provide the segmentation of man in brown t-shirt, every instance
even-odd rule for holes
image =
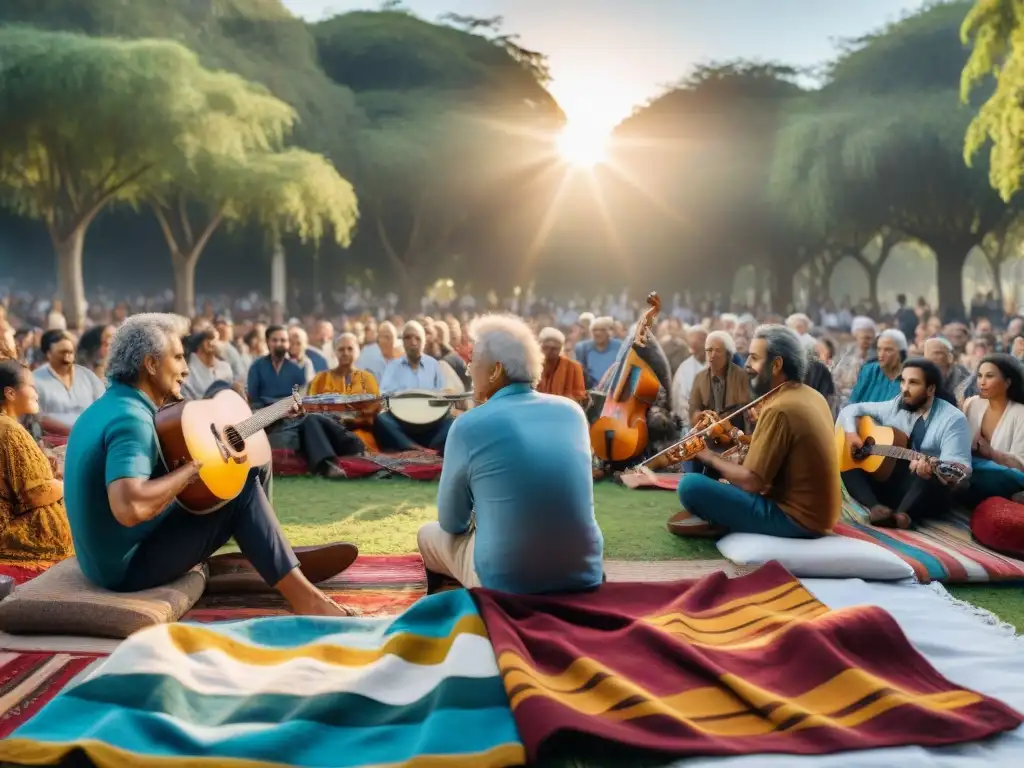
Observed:
[[[833,439],[834,431],[831,411],[823,395],[802,383],[807,363],[805,350],[796,334],[782,326],[763,326],[756,331],[745,366],[755,397],[771,393],[762,406],[746,459],[742,465],[732,463],[707,450],[696,457],[714,469],[728,485],[697,474],[684,474],[677,489],[684,510],[669,521],[669,531],[686,537],[735,532],[757,533],[792,538],[813,538],[829,532],[837,522],[841,506],[839,467]]]

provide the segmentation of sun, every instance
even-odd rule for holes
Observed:
[[[557,144],[559,154],[567,162],[579,168],[591,168],[606,161],[609,138],[608,132],[597,126],[570,122],[558,137]]]

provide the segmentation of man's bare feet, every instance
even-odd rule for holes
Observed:
[[[912,522],[910,516],[903,512],[897,512],[893,514],[892,519],[894,526],[899,529],[906,530],[912,528]]]
[[[869,511],[869,520],[872,525],[882,527],[893,527],[893,513],[891,509],[884,505],[878,504],[871,507]]]
[[[342,604],[336,603],[321,592],[319,596],[292,606],[293,610],[297,615],[347,617],[357,616],[361,613],[355,608]]]

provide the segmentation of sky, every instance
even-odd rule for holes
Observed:
[[[836,40],[859,36],[922,6],[922,0],[406,0],[405,6],[420,17],[432,21],[447,12],[483,17],[504,15],[504,32],[520,34],[522,46],[548,54],[554,82],[548,88],[566,112],[570,124],[579,120],[609,130],[632,111],[686,75],[697,63],[738,58],[781,61],[801,67],[815,67],[833,56]],[[282,0],[295,14],[314,21],[344,11],[379,8],[379,2],[352,0]]]

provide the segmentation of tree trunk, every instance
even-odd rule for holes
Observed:
[[[868,264],[865,268],[867,273],[869,288],[869,295],[868,300],[873,312],[878,312],[880,306],[878,296],[878,285],[881,269]]]
[[[84,289],[83,266],[83,252],[86,227],[83,223],[62,239],[51,230],[51,238],[56,252],[58,281],[58,293],[63,304],[63,310],[70,330],[82,331],[85,326],[86,304]]]
[[[939,312],[944,322],[966,319],[963,291],[963,270],[969,252],[976,243],[976,239],[972,237],[947,241],[932,248],[936,252]]]
[[[793,293],[794,279],[799,267],[794,265],[795,259],[791,253],[774,260],[774,265],[771,276],[773,283],[770,290],[771,296],[771,309],[778,313],[786,313],[793,302]]]
[[[1002,246],[1000,249],[1000,257],[994,261],[990,261],[993,283],[994,295],[1002,305],[1004,299],[1001,274],[1001,267],[1003,262],[1002,253]]]
[[[172,259],[175,284],[175,312],[191,319],[195,314],[195,275],[198,258],[198,254],[193,254],[186,256],[175,254]]]
[[[287,307],[287,294],[286,261],[285,253],[282,245],[278,241],[274,246],[271,264],[271,288],[272,322],[276,324],[282,324]]]

